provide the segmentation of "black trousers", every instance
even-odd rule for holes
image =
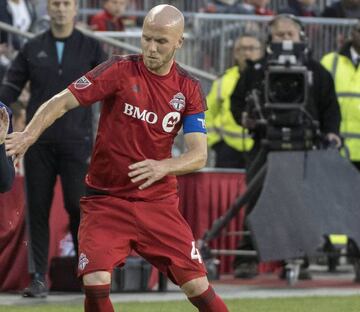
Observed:
[[[49,229],[49,216],[54,193],[54,188],[58,174],[61,180],[65,208],[69,216],[70,228],[76,251],[77,253],[77,234],[80,221],[80,210],[79,203],[80,197],[84,195],[85,191],[84,179],[86,174],[91,150],[91,146],[90,142],[80,142],[78,143],[63,143],[59,144],[41,143],[37,143],[30,147],[25,156],[25,176],[27,203],[27,222],[30,240],[29,259],[29,273],[35,273],[46,274],[48,269]]]
[[[356,161],[352,162],[353,164],[359,171],[360,173],[360,161]]]
[[[215,167],[220,168],[237,168],[242,169],[246,167],[247,159],[247,152],[241,152],[231,147],[224,142],[226,141],[221,141],[217,143],[212,147],[216,154],[216,158]]]

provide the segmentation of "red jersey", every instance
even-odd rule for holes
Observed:
[[[272,16],[276,14],[270,9],[264,8],[256,8],[255,10],[255,14],[257,15],[268,16]]]
[[[163,198],[177,192],[177,182],[175,176],[167,176],[155,183],[145,190],[139,190],[138,186],[144,182],[132,183],[128,177],[129,165],[146,159],[162,160],[171,157],[171,150],[174,139],[181,127],[183,116],[203,112],[206,108],[206,104],[199,81],[194,78],[174,62],[169,73],[165,76],[161,76],[151,73],[144,64],[140,55],[115,56],[97,67],[76,81],[68,87],[81,104],[86,106],[98,101],[103,101],[97,136],[88,174],[85,181],[89,187],[105,191],[112,195],[128,199],[145,200],[151,200]]]
[[[94,31],[124,31],[125,28],[121,17],[117,17],[117,18],[112,15],[105,10],[102,11],[92,17],[90,21],[90,25]]]

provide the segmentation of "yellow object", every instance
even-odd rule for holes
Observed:
[[[247,130],[240,126],[236,123],[231,112],[231,102],[230,98],[240,76],[238,66],[235,66],[228,69],[225,74],[214,82],[207,98],[208,109],[205,114],[208,136],[208,146],[211,147],[223,139],[227,145],[239,151],[247,151],[251,149],[253,144],[253,141]]]
[[[349,148],[350,154],[350,159],[353,161],[360,161],[360,65],[357,69],[352,62],[347,56],[332,52],[324,56],[321,62],[326,69],[331,73],[334,79],[336,91],[341,111],[342,120],[340,130],[341,134],[345,139],[345,145]]]
[[[348,241],[348,237],[346,235],[336,234],[331,234],[329,235],[329,239],[331,243],[331,244],[336,245],[347,245]]]

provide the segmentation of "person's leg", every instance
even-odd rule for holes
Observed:
[[[88,167],[88,161],[90,154],[90,146],[86,143],[80,143],[76,144],[72,143],[61,144],[59,148],[59,172],[61,179],[64,201],[64,205],[66,210],[69,215],[70,226],[70,230],[73,239],[76,256],[78,256],[78,230],[80,222],[80,199],[85,193],[85,177]]]
[[[130,242],[136,241],[138,229],[133,214],[133,203],[105,195],[93,195],[86,197],[82,197],[80,202],[81,210],[81,221],[79,229],[79,253],[78,276],[83,278],[83,282],[85,295],[84,312],[110,312],[114,311],[109,297],[110,291],[111,273],[114,267],[123,264],[131,251]]]
[[[192,304],[197,307],[200,312],[227,312],[228,310],[225,304],[222,299],[218,296],[210,285],[206,277],[201,277],[189,281],[182,285],[181,288],[184,292]]]
[[[178,208],[178,197],[174,195],[168,198],[154,202],[139,202],[135,204],[134,211],[136,218],[136,224],[141,230],[138,234],[138,239],[135,250],[147,260],[158,268],[160,271],[165,272],[174,283],[180,286],[191,302],[202,312],[224,312],[228,311],[223,301],[217,296],[207,280],[205,267],[190,228],[181,214]]]
[[[84,294],[85,292],[84,311],[86,312],[114,312],[114,311],[109,295],[110,295],[111,273],[104,271],[98,271],[96,272],[90,273],[83,276]]]
[[[45,286],[45,278],[48,267],[49,227],[49,217],[53,194],[54,185],[56,180],[56,165],[55,154],[51,146],[47,144],[34,144],[28,151],[25,156],[25,176],[27,204],[27,223],[30,243],[29,247],[29,271],[32,275],[32,280],[30,286],[24,290],[23,296],[36,297],[38,296],[43,297],[47,295],[47,290]]]

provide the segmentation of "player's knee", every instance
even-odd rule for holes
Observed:
[[[98,272],[94,272],[87,274],[86,273],[83,277],[83,284],[87,286],[98,285],[103,285],[110,284],[111,280],[111,275],[109,272],[105,271],[96,271]]]
[[[208,280],[206,276],[198,278],[197,278],[185,283],[181,287],[187,297],[191,298],[192,297],[198,296],[205,292],[208,288],[209,284]]]

